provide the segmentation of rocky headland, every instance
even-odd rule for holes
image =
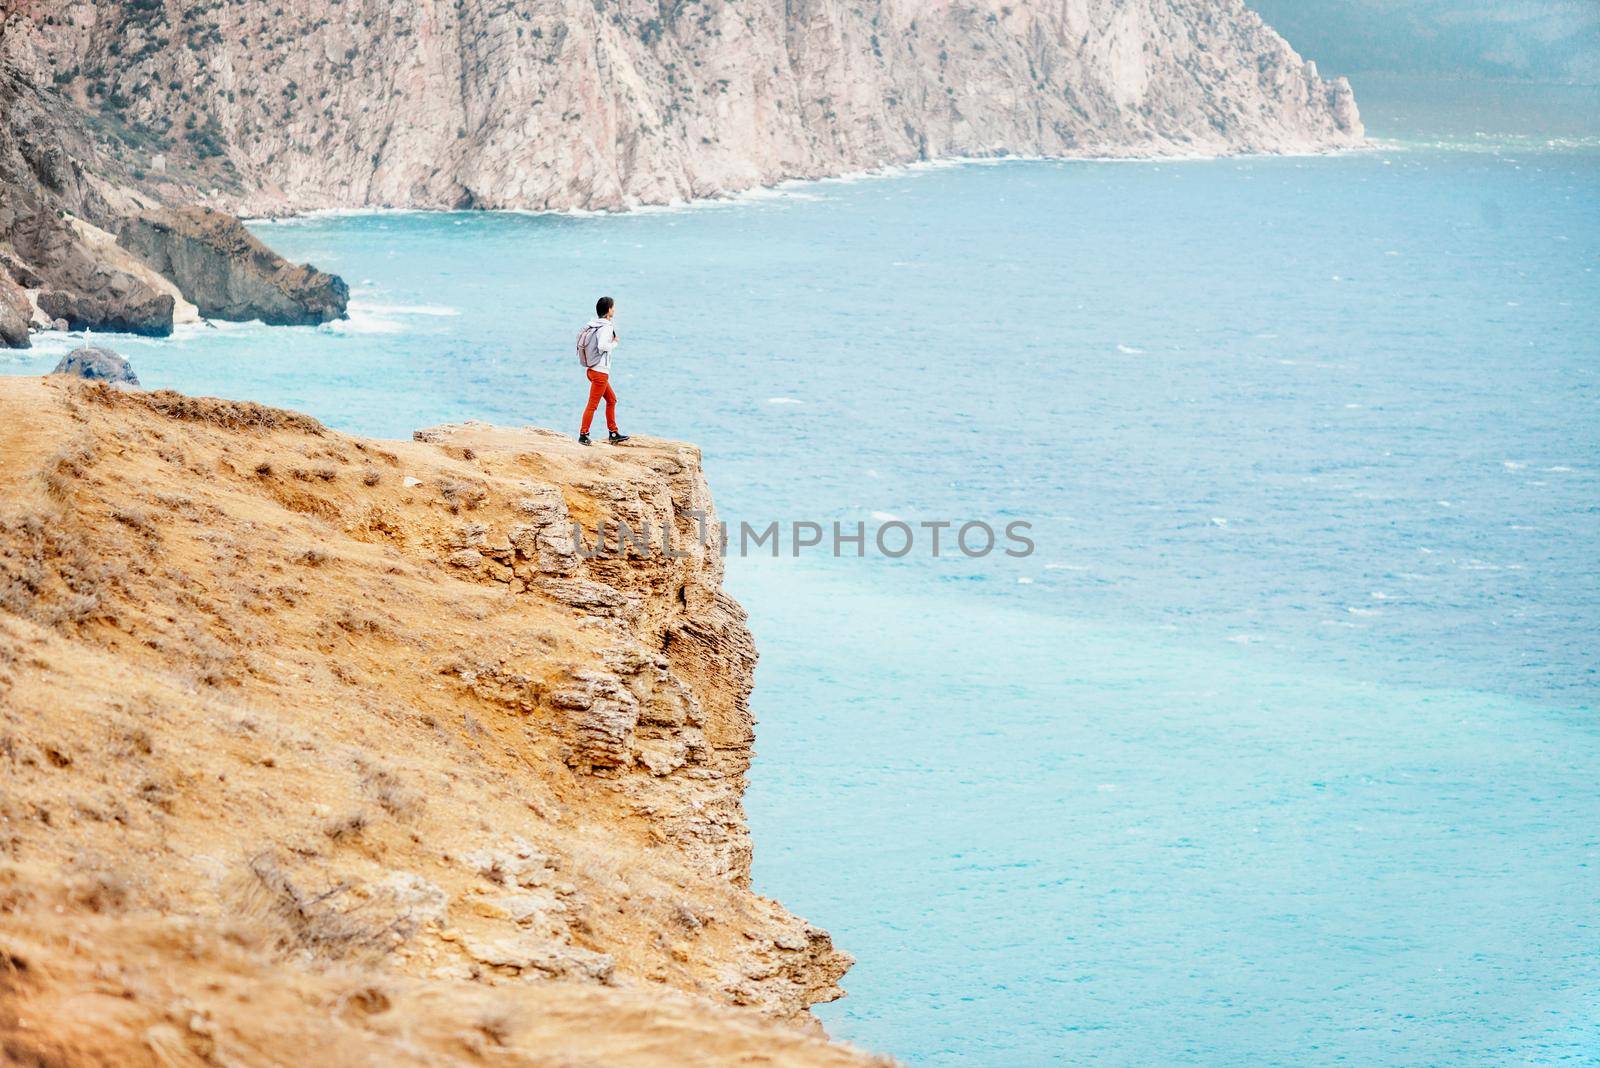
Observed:
[[[259,319],[271,325],[314,325],[343,316],[348,300],[348,289],[343,280],[306,265],[292,265],[270,250],[231,215],[208,208],[188,207],[139,215],[122,223],[117,243],[177,285],[201,316],[236,321]]]
[[[754,734],[748,699],[756,653],[741,610],[721,589],[721,557],[698,539],[699,516],[713,510],[694,447],[650,439],[625,449],[585,449],[554,433],[473,425],[432,428],[403,443],[336,434],[307,416],[241,403],[122,388],[60,376],[0,379],[0,1062],[39,1065],[276,1065],[314,1048],[320,1064],[855,1065],[873,1060],[825,1040],[806,1009],[836,997],[849,960],[823,932],[750,891],[751,844],[741,805]],[[569,521],[593,530],[600,517],[670,528],[680,553],[586,559],[573,550]]]
[[[0,347],[26,347],[31,329],[51,327],[166,336],[179,323],[203,317],[281,323],[319,323],[344,316],[348,293],[343,281],[313,269],[289,264],[247,233],[238,220],[222,212],[181,206],[192,192],[144,186],[107,146],[112,143],[93,125],[93,116],[53,89],[37,83],[0,53]],[[0,27],[13,28],[16,15],[7,15]],[[163,196],[179,206],[166,209]]]

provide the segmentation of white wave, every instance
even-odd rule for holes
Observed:
[[[1136,355],[1145,354],[1146,350],[1142,348],[1134,347],[1119,343],[1116,347],[1118,352],[1125,355]]]
[[[1024,577],[1017,577],[1017,584],[1033,584],[1034,580],[1030,577]]]
[[[892,513],[881,511],[872,511],[870,515],[872,519],[882,522],[897,522],[902,521],[900,517]]]
[[[1073,565],[1062,563],[1046,563],[1044,566],[1046,570],[1060,570],[1076,572],[1081,572],[1090,570],[1087,566],[1079,565]]]
[[[802,405],[804,402],[800,399],[789,397],[780,396],[768,398],[766,402],[770,405]]]
[[[252,227],[295,226],[326,219],[380,216],[428,215],[441,214],[441,210],[433,209],[382,207],[340,207],[313,209],[289,212],[282,215],[241,219],[245,225]]]
[[[416,317],[443,318],[460,316],[459,309],[443,305],[415,304],[387,304],[353,299],[348,306],[346,319],[336,320],[324,324],[319,328],[330,333],[360,336],[401,334],[411,328],[405,320]]]
[[[397,318],[382,316],[368,313],[352,306],[349,310],[348,318],[325,323],[319,328],[329,333],[358,336],[399,334],[405,332],[407,326]]]
[[[80,333],[56,331],[43,331],[30,335],[30,349],[0,350],[0,354],[15,362],[26,362],[30,360],[54,356],[59,357],[76,348],[94,343],[94,338]]]
[[[352,309],[358,309],[378,316],[405,315],[446,317],[457,316],[461,314],[460,310],[452,307],[440,305],[400,305],[368,304],[363,301],[351,305]]]
[[[1214,525],[1220,527],[1227,527],[1229,523],[1228,518],[1214,516],[1210,518],[1210,522]]]
[[[280,327],[268,327],[262,320],[236,321],[202,319],[197,321],[175,325],[171,337],[176,342],[215,336],[220,333],[238,334],[270,329],[285,329]],[[166,339],[151,339],[158,342]]]

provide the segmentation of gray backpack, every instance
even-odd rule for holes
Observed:
[[[592,324],[584,327],[577,336],[576,349],[580,364],[585,370],[590,369],[598,363],[601,357],[598,339],[598,334],[601,327]]]

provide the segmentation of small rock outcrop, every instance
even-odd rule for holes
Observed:
[[[147,214],[128,220],[121,228],[118,243],[175,284],[205,317],[237,321],[259,320],[274,325],[313,325],[345,317],[349,290],[341,279],[307,265],[293,265],[252,236],[236,217],[210,209],[189,207]]]
[[[111,349],[95,346],[86,346],[74,350],[65,355],[53,370],[52,374],[73,376],[95,381],[105,382],[114,386],[136,388],[141,384],[127,360]]]

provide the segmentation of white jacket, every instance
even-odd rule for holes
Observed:
[[[620,341],[609,319],[596,317],[584,329],[599,328],[595,337],[595,347],[599,353],[597,357],[586,356],[586,364],[589,369],[609,374],[611,370],[611,353]]]

